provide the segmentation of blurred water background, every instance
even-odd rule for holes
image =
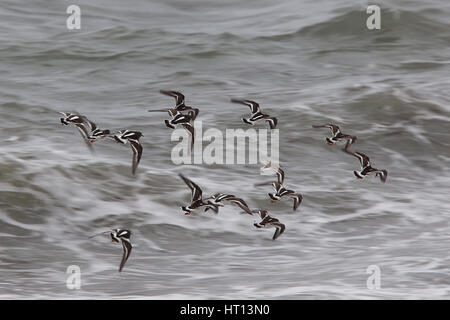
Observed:
[[[77,1],[81,9],[81,30],[66,29],[68,1],[47,1],[3,0],[0,9],[0,299],[19,299],[412,299],[449,298],[450,203],[450,135],[449,78],[450,10],[448,1],[376,1],[381,8],[381,31],[366,29],[368,1],[229,0],[223,1],[183,0]],[[175,165],[169,157],[175,144],[164,124],[165,114],[148,114],[145,110],[173,106],[172,98],[159,94],[160,89],[182,90],[189,104],[198,107],[205,129],[249,128],[239,119],[248,112],[247,107],[229,103],[232,97],[257,100],[265,112],[279,117],[281,163],[286,173],[286,186],[303,194],[305,200],[298,211],[293,213],[291,200],[272,204],[267,195],[271,188],[253,186],[268,179],[258,174],[260,165]],[[272,242],[273,230],[258,230],[252,226],[256,218],[241,214],[235,207],[223,207],[220,213],[184,216],[179,207],[189,202],[189,191],[177,175],[182,172],[203,187],[205,194],[224,192],[242,196],[252,208],[266,209],[286,225],[286,233]],[[142,130],[144,154],[136,176],[130,175],[131,153],[129,147],[103,141],[95,144],[95,152],[90,154],[74,127],[62,127],[57,111],[79,111],[104,128]],[[386,184],[373,177],[358,181],[351,171],[360,168],[357,160],[341,152],[342,145],[328,146],[324,140],[329,131],[312,129],[311,125],[331,122],[340,125],[343,132],[359,136],[355,149],[369,155],[374,166],[390,171]],[[134,248],[122,273],[117,272],[123,249],[106,238],[87,239],[92,234],[118,227],[131,229]],[[66,286],[66,268],[72,264],[81,267],[81,290],[70,290]],[[366,268],[372,264],[381,268],[381,290],[368,290]],[[267,128],[263,122],[254,128]]]

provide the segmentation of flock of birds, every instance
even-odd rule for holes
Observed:
[[[252,210],[243,199],[230,194],[216,193],[212,196],[203,198],[202,189],[194,182],[183,175],[178,174],[191,191],[191,199],[190,204],[181,207],[186,216],[201,209],[205,212],[210,210],[216,213],[226,204],[235,205],[242,209],[245,214],[260,216],[261,221],[253,223],[256,228],[276,228],[272,240],[276,239],[283,234],[286,228],[279,220],[269,215],[268,210]],[[77,113],[59,112],[65,116],[60,119],[62,125],[74,124],[81,134],[87,146],[92,150],[92,144],[101,139],[110,139],[124,145],[129,143],[133,153],[131,170],[134,175],[141,159],[143,150],[140,139],[144,135],[139,131],[135,131],[124,129],[112,134],[109,129],[101,129],[86,117]],[[168,112],[171,118],[165,121],[165,125],[173,130],[180,125],[189,132],[191,151],[194,144],[194,127],[192,123],[199,114],[199,109],[186,105],[184,95],[177,91],[160,90],[161,93],[175,98],[175,106],[171,108],[147,111],[152,112]],[[327,144],[334,145],[340,141],[347,141],[343,151],[357,158],[360,162],[361,167],[359,171],[355,169],[354,174],[359,180],[367,176],[373,174],[385,183],[388,174],[387,170],[382,170],[372,167],[368,156],[362,153],[351,151],[349,147],[357,141],[357,137],[342,133],[337,125],[331,124],[313,125],[313,128],[329,128],[332,133],[331,137],[326,137]],[[284,187],[285,171],[277,164],[269,162],[261,168],[261,172],[270,171],[276,175],[276,181],[267,183],[255,184],[255,186],[269,184],[273,185],[274,193],[267,193],[272,202],[277,202],[284,198],[289,198],[293,200],[293,210],[296,212],[303,200],[303,196],[299,193]],[[278,124],[278,119],[262,112],[259,104],[251,100],[231,99],[231,102],[246,105],[251,109],[251,117],[241,119],[244,123],[252,125],[260,121],[267,121],[271,129],[275,129]],[[106,234],[110,235],[112,242],[121,243],[123,248],[123,254],[119,269],[120,273],[128,259],[132,249],[131,240],[131,231],[124,229],[112,229],[114,230],[100,233],[91,237]]]

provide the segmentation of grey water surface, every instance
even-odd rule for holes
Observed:
[[[449,1],[376,1],[381,8],[381,30],[366,29],[366,7],[373,2],[342,0],[225,1],[183,0],[77,1],[81,9],[81,30],[66,29],[67,8],[73,1],[47,1],[3,0],[0,5],[0,299],[449,299],[450,290],[450,67]],[[190,104],[199,108],[203,129],[249,128],[240,120],[249,110],[244,106],[230,103],[230,98],[246,98],[258,101],[265,112],[279,117],[280,161],[286,173],[286,186],[303,194],[304,202],[295,213],[291,201],[269,202],[270,186],[254,187],[269,178],[259,174],[260,164],[175,165],[171,159],[172,148],[171,131],[163,124],[168,115],[146,111],[173,106],[172,98],[159,94],[160,89],[181,90]],[[177,175],[183,173],[201,186],[205,195],[221,192],[239,195],[254,209],[265,209],[286,225],[286,232],[275,241],[271,240],[273,229],[257,229],[252,225],[258,219],[241,213],[234,207],[223,207],[218,215],[210,212],[185,217],[179,207],[189,202],[189,190]],[[104,128],[142,130],[144,153],[135,177],[131,173],[131,148],[108,141],[95,142],[95,153],[90,153],[74,127],[61,126],[59,111],[82,113]],[[373,177],[358,181],[352,172],[360,167],[357,159],[341,152],[342,144],[327,146],[328,129],[313,129],[311,125],[329,122],[339,124],[343,132],[359,136],[354,148],[369,155],[374,166],[390,171],[386,184]],[[123,249],[105,237],[87,238],[93,234],[115,228],[130,228],[134,247],[122,273],[117,272]],[[71,290],[66,287],[67,267],[75,264],[81,268],[81,290]],[[380,268],[381,289],[369,290],[367,268],[373,264]],[[267,123],[258,123],[254,129],[267,129]]]

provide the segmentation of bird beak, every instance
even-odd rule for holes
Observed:
[[[185,212],[185,215],[190,215],[190,213],[189,212]]]
[[[274,203],[278,202],[279,200],[272,199],[271,202]]]

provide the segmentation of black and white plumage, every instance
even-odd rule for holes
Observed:
[[[175,98],[176,104],[174,108],[176,111],[181,112],[188,111],[193,121],[194,121],[199,113],[199,109],[189,106],[188,107],[185,103],[185,97],[182,93],[178,91],[168,90],[160,90],[160,93],[170,96]],[[158,111],[163,111],[162,109]]]
[[[109,129],[105,129],[103,130],[99,128],[98,127],[95,123],[86,118],[86,123],[89,127],[90,128],[90,132],[88,138],[89,141],[93,143],[99,139],[110,137],[110,131]]]
[[[177,106],[174,108],[165,109],[157,110],[147,110],[150,112],[168,112],[171,117],[171,120],[163,120],[168,128],[175,129],[177,125],[181,125],[189,134],[190,142],[190,150],[193,150],[195,135],[195,131],[193,125],[190,123],[195,120],[195,119],[198,114],[198,109],[190,107],[184,105],[184,95],[183,98],[177,99]],[[170,92],[178,93],[174,91],[170,91]],[[188,111],[185,113],[181,112],[183,111]],[[163,90],[160,91],[163,92]]]
[[[89,237],[90,238],[103,234],[110,234],[110,235],[112,242],[121,243],[123,248],[123,253],[121,262],[119,268],[119,272],[121,272],[130,255],[132,248],[131,239],[130,241],[131,232],[130,230],[122,229],[112,229],[114,230],[105,232]]]
[[[60,118],[61,124],[64,125],[69,125],[70,123],[77,124],[84,124],[86,120],[86,117],[83,116],[78,114],[66,112],[58,112],[63,115],[64,115],[64,118]]]
[[[84,141],[88,148],[92,151],[92,145],[91,145],[89,137],[90,137],[89,131],[86,127],[88,120],[85,116],[74,113],[64,112],[58,112],[64,115],[64,118],[60,118],[61,124],[64,125],[74,124],[80,133]]]
[[[265,114],[261,112],[259,104],[257,102],[249,100],[235,99],[231,99],[231,102],[246,105],[250,108],[251,112],[251,116],[248,118],[242,118],[242,122],[252,125],[254,125],[254,123],[261,120],[266,121],[268,122],[271,129],[275,129],[276,128],[278,123],[278,119],[267,114]]]
[[[189,126],[192,120],[193,122],[193,113],[191,112],[186,113],[188,114],[184,114],[180,112],[175,109],[170,109],[169,114],[173,117],[169,120],[165,120],[165,122],[166,126],[172,129],[175,129],[177,124],[178,125],[189,124]]]
[[[236,205],[247,213],[251,215],[253,215],[247,204],[243,199],[239,198],[234,195],[220,193],[216,193],[212,197],[208,198],[213,200],[212,203],[215,204],[219,206],[223,206],[225,202],[225,204],[232,204]],[[206,211],[210,208],[206,208],[205,211]]]
[[[186,215],[191,215],[192,211],[197,210],[205,206],[205,210],[210,209],[216,213],[218,213],[219,205],[216,204],[207,199],[203,200],[202,197],[202,189],[195,183],[181,174],[179,175],[190,189],[191,191],[191,203],[187,206],[183,206],[181,207],[185,214]]]
[[[352,136],[347,134],[343,134],[340,130],[339,126],[329,123],[330,124],[320,125],[314,125],[311,127],[316,128],[328,128],[332,131],[332,135],[331,137],[327,137],[326,140],[329,145],[333,145],[337,143],[338,141],[345,140],[352,142],[350,143],[352,144],[356,142],[357,138],[356,136]]]
[[[276,229],[272,239],[275,240],[282,234],[284,233],[285,229],[286,229],[284,224],[280,223],[278,219],[271,217],[266,210],[256,210],[258,211],[254,211],[254,212],[259,214],[262,220],[258,223],[254,223],[254,226],[258,228],[274,228]]]
[[[277,178],[278,183],[283,184],[285,176],[284,170],[279,167],[276,172]]]
[[[268,193],[269,197],[271,198],[272,202],[278,202],[281,198],[285,197],[292,198],[294,201],[293,210],[296,211],[302,202],[303,198],[304,197],[300,194],[295,192],[296,191],[286,189],[281,183],[277,181],[272,184],[273,188],[275,189],[275,193]]]
[[[350,141],[348,141],[343,151],[357,158],[360,162],[361,167],[360,171],[354,170],[354,174],[358,179],[362,179],[366,176],[375,173],[375,176],[379,177],[382,182],[385,183],[388,175],[388,171],[385,169],[380,170],[373,167],[371,165],[369,157],[363,153],[358,152],[354,152],[350,150]]]
[[[132,161],[132,174],[134,175],[138,166],[142,156],[143,148],[139,140],[143,136],[141,132],[128,130],[121,130],[117,133],[112,136],[116,142],[123,144],[130,143],[133,154]]]

